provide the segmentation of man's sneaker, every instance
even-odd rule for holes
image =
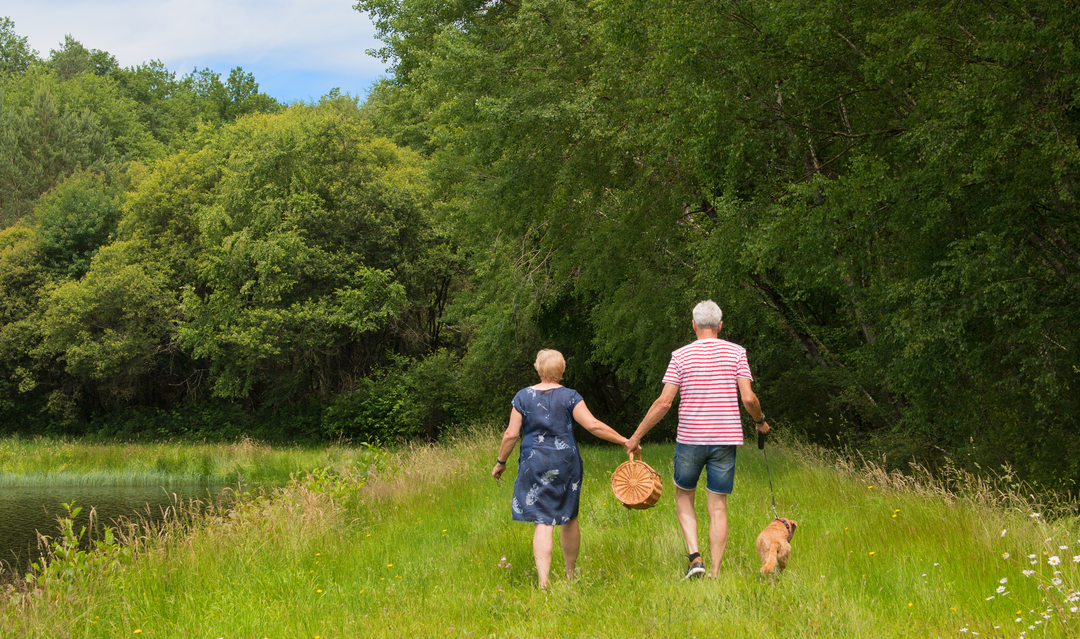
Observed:
[[[684,576],[684,580],[700,577],[705,574],[706,571],[704,567],[703,562],[700,557],[697,557],[689,563],[688,569],[686,575]]]

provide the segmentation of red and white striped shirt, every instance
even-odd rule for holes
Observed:
[[[740,412],[737,378],[753,379],[747,360],[745,348],[722,339],[710,338],[695,341],[673,352],[671,361],[663,379],[664,384],[674,384],[680,387],[680,402],[678,412],[677,442],[698,445],[740,445],[744,444]]]

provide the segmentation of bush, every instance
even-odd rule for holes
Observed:
[[[465,414],[456,367],[458,359],[443,349],[419,361],[397,358],[391,366],[380,369],[363,381],[357,390],[339,395],[327,406],[323,418],[323,432],[332,437],[347,437],[355,441],[388,442],[404,438],[423,437],[432,441],[457,422]]]

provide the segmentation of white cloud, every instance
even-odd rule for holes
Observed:
[[[354,93],[362,93],[373,80],[385,72],[385,64],[364,52],[379,46],[368,16],[351,8],[354,0],[194,0],[153,2],[129,0],[6,0],[0,12],[15,21],[15,31],[46,57],[69,33],[89,48],[105,50],[114,55],[123,67],[159,58],[169,68],[180,73],[208,66],[223,74],[236,65],[253,72],[266,91],[283,99],[304,98],[324,93],[335,85]],[[318,82],[331,82],[311,95],[302,87],[305,75]],[[282,86],[276,93],[267,85],[274,78],[284,79],[292,89]]]

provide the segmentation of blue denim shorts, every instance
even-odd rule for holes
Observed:
[[[674,458],[674,483],[683,490],[695,490],[702,470],[706,470],[706,487],[709,492],[720,494],[730,494],[733,489],[736,449],[735,445],[699,445],[683,444],[676,442]]]

